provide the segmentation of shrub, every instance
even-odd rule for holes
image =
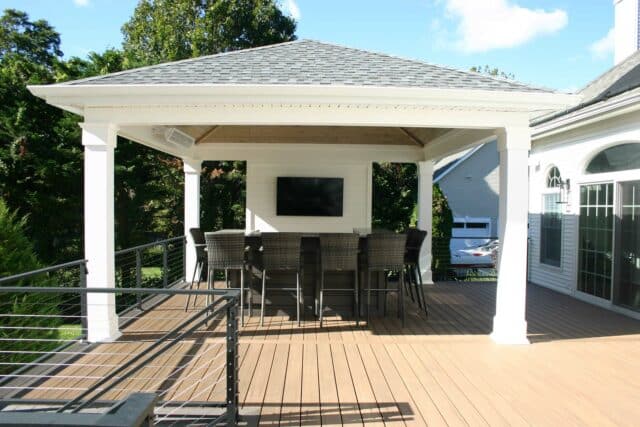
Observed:
[[[58,345],[59,332],[57,328],[61,322],[57,316],[60,297],[53,294],[11,293],[2,293],[0,299],[0,337],[4,340],[2,345],[3,351],[35,352],[30,353],[9,354],[5,353],[0,354],[0,374],[14,370],[18,364],[32,360],[38,356],[37,352],[46,351]],[[15,213],[9,210],[4,202],[0,199],[0,275],[3,277],[39,268],[40,264],[34,252],[33,246],[24,233],[26,218],[18,219]],[[46,286],[48,282],[45,276],[8,283],[6,286]],[[7,365],[3,363],[14,363],[17,365]]]

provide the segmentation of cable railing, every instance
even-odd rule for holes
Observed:
[[[0,279],[0,425],[36,425],[52,418],[65,425],[102,425],[142,425],[150,420],[159,425],[209,425],[220,423],[235,425],[238,420],[238,332],[237,311],[239,295],[235,289],[184,289],[180,286],[154,287],[91,288],[86,286],[87,263],[81,260]],[[88,342],[93,330],[102,328],[110,317],[100,318],[99,313],[110,313],[120,320],[114,335],[99,342]],[[134,302],[143,301],[143,310],[131,310],[115,315],[116,307],[114,300],[118,294]],[[188,296],[198,296],[197,303],[186,305]]]
[[[171,238],[120,250],[115,252],[116,287],[123,288],[166,288],[182,282],[185,277],[185,256],[186,240],[184,236]],[[119,294],[116,297],[117,310],[119,314],[134,309],[142,310],[144,301],[141,295]]]

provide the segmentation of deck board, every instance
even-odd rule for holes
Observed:
[[[407,297],[407,321],[404,329],[396,315],[395,303],[390,300],[386,317],[373,317],[369,325],[364,322],[356,328],[354,319],[327,314],[323,329],[311,313],[305,313],[303,325],[298,329],[295,319],[282,315],[266,316],[264,328],[259,326],[258,309],[239,332],[239,396],[242,415],[251,423],[274,426],[321,425],[426,425],[430,426],[627,425],[640,417],[638,398],[640,387],[640,322],[536,286],[528,286],[527,313],[530,346],[498,346],[489,339],[495,304],[495,283],[478,283],[446,283],[425,287],[429,306],[428,317]],[[119,399],[133,391],[151,390],[170,400],[222,401],[226,395],[224,377],[225,345],[224,324],[211,323],[208,329],[182,341],[105,396]],[[117,365],[139,355],[160,335],[196,311],[193,307],[185,314],[183,297],[171,297],[124,328],[122,340],[97,346],[24,397],[70,398],[91,385]]]

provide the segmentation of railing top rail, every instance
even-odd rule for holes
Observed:
[[[230,298],[234,298],[238,297],[240,293],[240,289],[184,289],[162,288],[100,288],[60,287],[24,287],[17,286],[13,287],[0,287],[0,293],[77,293],[81,294],[92,293],[114,293],[137,294],[185,295],[216,295]]]
[[[4,283],[20,280],[34,276],[58,270],[66,268],[78,266],[83,264],[86,265],[87,261],[82,259],[51,266],[35,270],[20,273],[13,275],[0,278],[0,285]]]
[[[120,255],[138,250],[145,249],[151,247],[158,246],[163,244],[170,243],[186,239],[186,236],[182,235],[183,236],[179,236],[167,239],[159,240],[152,242],[136,246],[115,251],[115,255]]]

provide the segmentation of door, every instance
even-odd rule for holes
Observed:
[[[619,183],[619,193],[620,197],[619,208],[619,233],[617,233],[616,282],[614,303],[638,310],[640,309],[640,181]]]
[[[581,185],[580,190],[579,244],[579,257],[578,290],[597,297],[610,300],[611,294],[613,255],[614,207],[613,183]]]

